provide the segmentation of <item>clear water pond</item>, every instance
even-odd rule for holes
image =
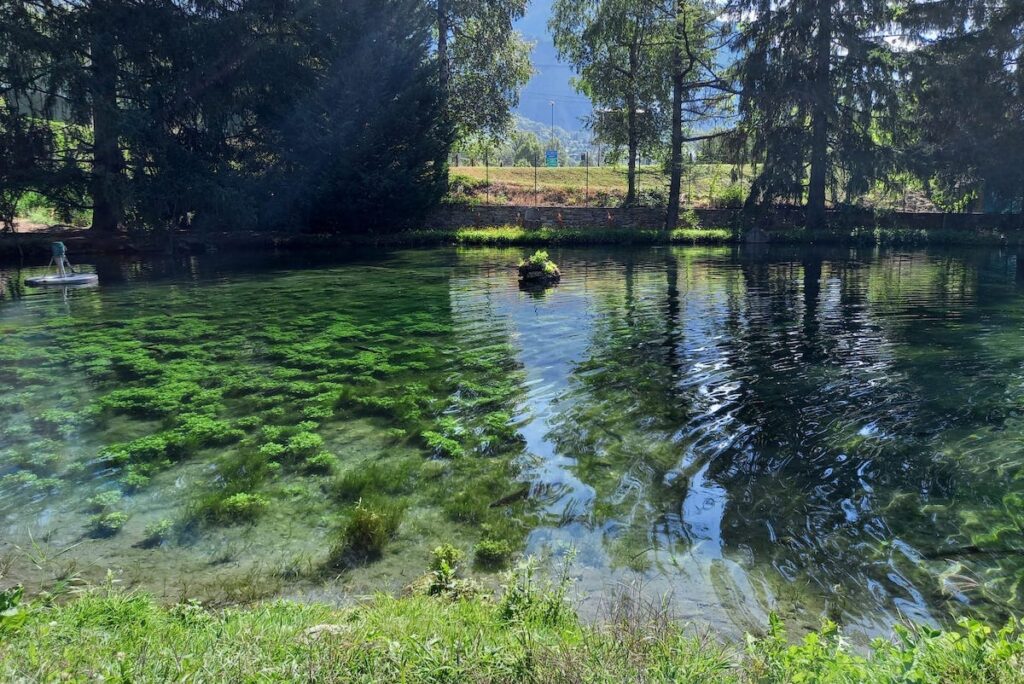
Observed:
[[[519,554],[535,554],[554,566],[568,556],[584,606],[596,606],[626,582],[670,603],[676,615],[738,634],[763,627],[772,610],[800,629],[829,616],[857,634],[877,634],[902,617],[940,625],[966,614],[998,623],[1024,606],[1024,258],[1000,251],[908,252],[674,248],[634,250],[549,249],[564,276],[557,288],[521,291],[515,268],[528,249],[445,249],[362,254],[324,263],[297,256],[236,259],[219,256],[99,261],[99,288],[30,290],[23,281],[41,270],[0,265],[0,586],[21,582],[38,591],[108,580],[166,596],[232,601],[278,596],[340,602],[374,591],[398,591],[424,573],[432,547],[449,541],[475,557],[473,572],[486,583]]]

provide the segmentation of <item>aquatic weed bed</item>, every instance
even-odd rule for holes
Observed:
[[[445,278],[397,278],[389,284],[340,273],[276,275],[266,282],[156,287],[143,292],[122,292],[117,302],[81,302],[87,310],[55,311],[25,321],[0,321],[4,339],[0,352],[0,510],[7,520],[32,521],[29,511],[61,521],[41,529],[16,525],[18,549],[30,547],[32,533],[56,549],[79,544],[117,548],[159,576],[169,548],[193,549],[198,557],[220,554],[233,563],[262,558],[267,573],[335,573],[374,563],[395,542],[398,549],[436,544],[439,536],[483,545],[487,565],[504,565],[492,552],[495,545],[508,557],[523,544],[523,499],[491,506],[517,488],[515,458],[523,449],[512,417],[520,396],[518,366],[508,341],[497,335],[470,349],[455,342]],[[184,567],[170,563],[165,576],[176,583]]]

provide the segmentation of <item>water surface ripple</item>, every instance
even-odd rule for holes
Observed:
[[[395,396],[420,382],[455,439],[486,433],[479,384],[507,382],[505,417],[518,440],[495,451],[484,438],[461,459],[497,458],[488,476],[509,478],[493,491],[529,490],[502,518],[476,523],[424,493],[409,495],[422,521],[400,533],[398,550],[336,582],[283,591],[320,597],[363,590],[383,581],[398,587],[422,570],[426,548],[450,537],[468,544],[497,525],[519,529],[522,548],[556,562],[571,551],[580,593],[595,605],[619,582],[639,582],[651,596],[668,597],[679,616],[743,631],[762,628],[771,610],[806,628],[827,615],[864,634],[877,634],[902,617],[941,624],[967,613],[997,622],[1024,607],[1024,257],[1006,252],[908,252],[668,248],[640,250],[552,249],[566,277],[556,289],[520,291],[512,267],[526,249],[450,249],[357,256],[345,263],[199,259],[100,263],[102,285],[97,290],[32,292],[20,286],[29,270],[0,269],[0,332],[22,352],[0,357],[0,375],[9,408],[0,420],[0,489],[9,503],[0,506],[10,548],[25,549],[29,533],[70,547],[86,528],[83,500],[115,482],[120,473],[94,464],[103,446],[156,429],[139,419],[89,428],[83,420],[47,437],[46,448],[61,448],[62,495],[44,487],[26,488],[25,471],[44,478],[45,468],[26,462],[24,450],[39,446],[36,416],[47,409],[80,412],[110,388],[87,379],[88,369],[68,368],[55,389],[53,367],[34,374],[30,351],[73,343],[91,320],[116,325],[140,313],[189,318],[209,340],[209,362],[245,365],[247,326],[317,331],[341,319],[363,323],[423,312],[450,327],[450,337],[436,338],[419,375],[377,373],[374,386]],[[167,548],[143,550],[127,533],[89,541],[88,567],[131,565],[132,581],[150,587],[179,572],[228,572],[210,559],[236,543],[229,566],[243,573],[259,568],[253,534],[285,560],[302,554],[315,567],[334,504],[297,504],[288,514],[251,527],[219,529],[177,551],[186,560],[168,561]],[[188,489],[210,475],[203,455],[177,463],[157,486],[132,495],[133,524],[182,513]],[[342,462],[368,463],[393,447],[377,438],[387,423],[344,411],[318,428]],[[425,352],[419,332],[398,333],[381,325],[359,348],[394,360]],[[336,362],[341,348],[315,337],[302,352]],[[454,467],[449,495],[472,490],[473,473]],[[216,304],[222,296],[251,302],[251,311],[224,313]],[[26,563],[14,561],[15,574],[34,578]],[[423,448],[413,439],[400,445],[411,453]],[[329,379],[341,385],[352,379],[338,372]]]

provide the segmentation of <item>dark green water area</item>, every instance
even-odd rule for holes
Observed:
[[[799,630],[830,616],[855,634],[878,634],[903,618],[941,626],[967,614],[997,623],[1024,611],[1024,261],[1012,251],[901,252],[732,248],[550,249],[564,276],[559,287],[521,292],[514,267],[528,249],[445,249],[356,254],[323,262],[303,256],[231,258],[218,256],[99,261],[99,288],[30,290],[22,282],[42,270],[0,265],[0,583],[51,591],[102,582],[143,589],[172,600],[247,601],[276,596],[341,603],[377,591],[397,592],[424,573],[432,548],[446,541],[478,554],[474,572],[484,583],[497,581],[496,567],[529,553],[553,567],[569,556],[577,595],[593,611],[625,584],[669,605],[675,616],[735,633],[762,628],[773,610]]]

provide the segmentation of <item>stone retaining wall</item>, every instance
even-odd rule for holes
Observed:
[[[434,212],[426,223],[426,228],[451,229],[479,226],[516,225],[537,215],[543,225],[585,229],[610,227],[660,229],[664,220],[664,210],[654,208],[556,207],[502,206],[445,206]],[[830,212],[830,224],[837,226],[878,226],[917,229],[984,230],[1014,230],[1022,227],[1021,215],[920,213],[902,212],[882,213],[875,215],[867,211]],[[695,209],[701,225],[708,228],[731,227],[740,223],[742,217],[738,209]],[[798,207],[776,211],[767,221],[768,227],[798,226],[803,224],[803,210]]]

